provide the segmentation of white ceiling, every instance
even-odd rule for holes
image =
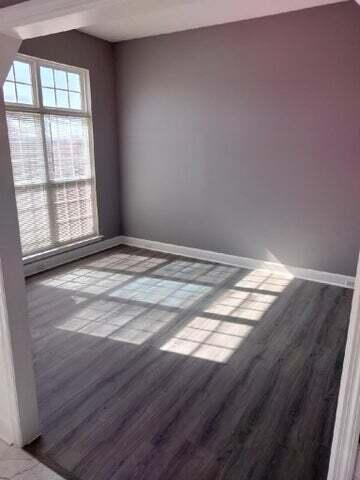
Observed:
[[[88,25],[81,27],[82,31],[109,41],[119,41],[127,39],[137,38],[225,23],[286,12],[348,0],[118,0],[110,6],[101,10],[97,9]]]

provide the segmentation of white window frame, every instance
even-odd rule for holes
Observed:
[[[90,161],[92,176],[92,196],[94,233],[88,236],[66,243],[62,243],[56,244],[45,251],[41,250],[23,256],[24,262],[53,255],[69,249],[73,246],[74,248],[102,238],[99,232],[99,227],[97,197],[95,161],[93,127],[91,104],[90,75],[88,70],[83,68],[58,63],[23,54],[17,54],[14,60],[24,62],[30,65],[34,105],[9,102],[5,102],[5,110],[11,112],[27,112],[40,114],[45,164],[46,171],[48,168],[48,160],[47,150],[45,144],[45,134],[44,115],[56,115],[86,118],[89,123],[89,147]],[[50,107],[43,106],[42,99],[42,92],[40,76],[40,67],[47,67],[74,73],[80,75],[81,87],[82,110],[68,108]],[[57,182],[50,182],[47,174],[47,181],[44,185],[50,186]],[[53,213],[50,207],[49,211],[50,221],[53,222]],[[74,183],[83,181],[81,180],[74,180]],[[70,180],[65,183],[71,183]]]

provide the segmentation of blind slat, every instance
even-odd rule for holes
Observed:
[[[91,163],[89,133],[90,123],[88,118],[24,112],[13,112],[7,111],[7,118],[17,204],[22,248],[24,256],[39,252],[85,238],[96,234],[94,187],[94,174]]]

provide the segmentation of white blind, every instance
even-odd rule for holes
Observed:
[[[52,244],[50,220],[46,170],[42,136],[41,119],[39,114],[18,112],[7,112],[8,133],[10,146],[19,222],[21,240],[23,255],[51,248]]]
[[[94,214],[92,192],[94,191],[89,148],[89,128],[88,119],[55,115],[46,115],[44,118],[47,156],[49,169],[51,204],[53,208],[55,235],[57,241],[62,244],[74,241],[78,239],[90,236],[95,233]]]
[[[7,120],[19,221],[22,249],[24,256],[44,251],[97,235],[95,184],[90,148],[91,116],[52,110],[39,106],[39,111],[26,111],[26,108],[7,108]]]

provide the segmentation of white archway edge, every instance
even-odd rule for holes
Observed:
[[[1,88],[6,77],[13,59],[19,48],[21,43],[21,40],[17,38],[13,38],[6,35],[0,33],[0,86]]]
[[[16,205],[7,132],[5,112],[1,88],[0,89],[0,241],[0,437],[8,443],[22,446],[34,440],[39,434],[39,425],[35,381],[31,349],[31,340],[27,312],[25,285],[20,244]],[[21,40],[8,36],[0,34],[0,87],[1,87],[20,45]]]
[[[10,36],[22,39],[22,40],[80,28],[89,25],[99,19],[99,15],[103,14],[105,18],[111,8],[114,4],[114,0],[31,0],[5,8],[1,13],[0,20],[0,31]],[[125,3],[124,0],[119,1]]]
[[[16,438],[20,438],[19,416],[15,407],[17,403],[15,384],[13,380],[14,378],[12,356],[9,331],[5,296],[4,290],[1,261],[0,263],[0,390],[2,393],[0,396],[0,438],[8,443],[14,443]]]
[[[360,258],[359,258],[352,305],[345,355],[338,402],[329,469],[327,480],[352,480],[354,472],[360,432]]]
[[[38,433],[38,425],[32,425],[30,431],[28,419],[25,424],[22,424],[22,415],[20,411],[20,401],[15,369],[15,362],[11,330],[9,320],[3,275],[2,272],[2,263],[0,260],[0,389],[2,393],[0,396],[0,438],[9,444],[13,444],[22,446],[34,439]],[[29,391],[26,396],[30,393]]]

